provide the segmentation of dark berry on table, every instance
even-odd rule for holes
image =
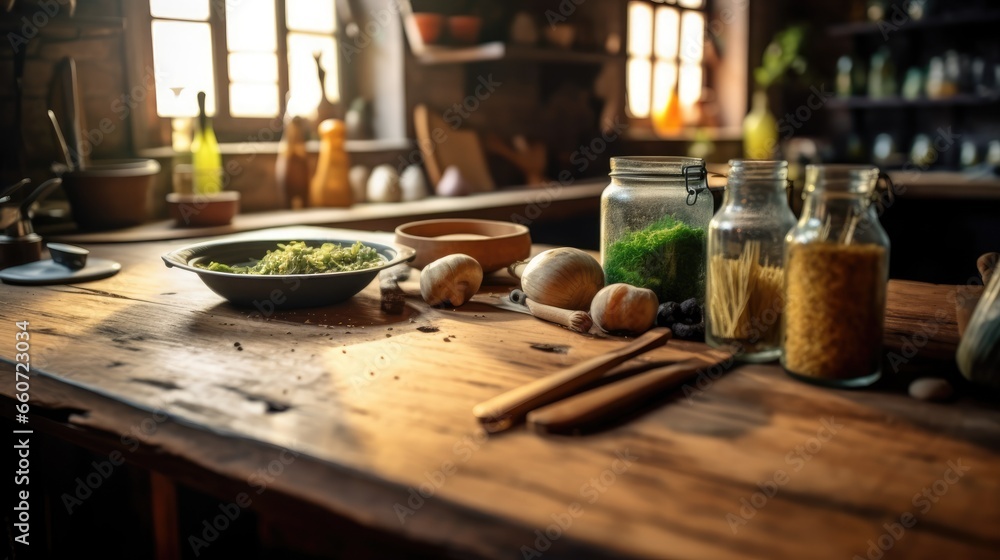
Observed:
[[[676,302],[665,302],[658,307],[657,318],[656,322],[658,326],[669,327],[677,321],[679,307]]]
[[[686,300],[680,304],[680,312],[686,317],[692,320],[692,322],[697,323],[701,321],[702,313],[701,308],[695,298]]]
[[[684,340],[702,340],[704,336],[704,323],[693,324],[675,323],[672,328],[672,331],[675,337]]]

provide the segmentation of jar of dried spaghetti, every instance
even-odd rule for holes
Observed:
[[[878,221],[873,201],[879,177],[878,168],[833,165],[807,166],[805,192],[806,199],[800,220],[785,238],[786,272],[782,364],[789,373],[803,379],[833,386],[864,386],[875,382],[881,374],[883,328],[888,276],[889,238]]]
[[[777,359],[780,354],[780,320],[784,305],[784,261],[783,244],[785,236],[796,223],[786,195],[788,164],[784,161],[732,160],[722,206],[710,222],[708,232],[708,255],[706,287],[706,342],[715,347],[734,347],[742,361],[763,362]]]

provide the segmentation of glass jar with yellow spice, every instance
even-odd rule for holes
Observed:
[[[869,385],[881,376],[883,328],[888,276],[889,238],[879,223],[873,201],[879,177],[878,168],[834,165],[807,166],[805,190],[806,201],[799,221],[785,238],[786,274],[782,364],[789,373],[801,379],[827,385],[855,387]]]

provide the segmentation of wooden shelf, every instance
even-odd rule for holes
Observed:
[[[961,94],[943,98],[928,98],[906,99],[899,97],[880,98],[876,99],[864,97],[838,98],[831,99],[827,104],[832,108],[869,109],[946,107],[961,106],[982,106],[1000,103],[1000,96],[996,95],[990,96],[981,96],[965,94]]]
[[[402,137],[402,139],[393,139],[345,140],[346,151],[350,154],[388,152],[408,150],[415,146],[414,141]],[[265,154],[278,154],[279,142],[237,142],[219,144],[220,152],[224,155]],[[138,150],[137,155],[143,158],[168,159],[178,155],[182,155],[169,146],[149,148]],[[320,147],[320,141],[311,140],[306,142],[306,148],[308,153],[319,153]]]
[[[905,189],[899,196],[903,198],[954,199],[967,199],[996,200],[1000,199],[1000,178],[990,176],[986,177],[979,177],[960,172],[934,171],[921,172],[898,170],[889,170],[888,174],[896,186]]]
[[[58,240],[74,243],[111,243],[177,239],[228,234],[293,225],[308,225],[330,227],[343,227],[376,231],[393,231],[398,225],[415,220],[462,217],[511,221],[513,216],[526,216],[531,206],[546,203],[546,207],[533,221],[538,223],[598,212],[600,197],[608,182],[605,178],[594,179],[582,179],[568,186],[542,189],[517,188],[453,198],[433,197],[413,202],[397,203],[361,203],[348,208],[312,208],[301,210],[285,210],[237,215],[231,225],[200,228],[176,228],[171,220],[153,222],[131,228],[102,232],[67,232],[56,230],[44,231],[42,227],[35,228],[50,241]]]
[[[125,26],[125,19],[118,17],[57,17],[49,20],[45,25],[40,28],[40,34],[44,34],[46,29],[63,31],[68,29],[85,30],[103,30],[122,31]],[[12,16],[6,15],[0,19],[0,31],[5,32],[20,33],[25,22],[19,16],[16,20]]]
[[[548,47],[537,47],[507,44],[502,42],[491,42],[469,47],[425,47],[423,51],[415,54],[416,59],[422,64],[429,65],[452,64],[499,60],[511,60],[531,62],[546,62],[570,64],[602,64],[610,61],[625,60],[624,55],[593,51],[578,51]]]
[[[830,36],[844,36],[882,34],[883,32],[892,33],[949,28],[972,25],[988,25],[1000,23],[1000,11],[992,11],[988,12],[969,12],[950,14],[942,14],[938,16],[929,16],[925,19],[916,21],[908,20],[900,25],[896,25],[890,20],[883,22],[851,22],[830,26],[827,31]]]

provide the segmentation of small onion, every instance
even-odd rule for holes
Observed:
[[[655,323],[658,306],[658,300],[656,295],[652,290],[634,287],[627,284],[618,283],[610,285],[604,288],[594,297],[590,311],[592,319],[605,332],[616,333],[640,334],[650,329]]]
[[[572,248],[558,248],[543,252],[531,259],[521,274],[522,289],[530,300],[554,307],[570,310],[588,310],[595,295],[604,285],[605,279],[603,269],[596,259],[584,251]]]

